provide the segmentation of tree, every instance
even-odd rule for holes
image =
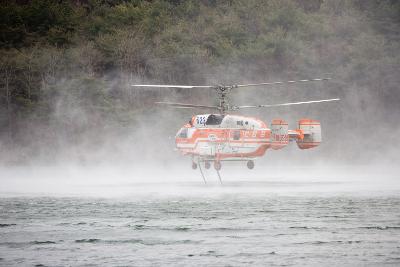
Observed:
[[[15,52],[4,53],[2,50],[0,56],[2,59],[0,62],[0,75],[3,94],[2,95],[2,99],[6,106],[5,111],[6,109],[6,125],[8,141],[12,144],[13,124],[13,106],[12,108],[13,100],[13,94],[14,90],[13,83],[15,76],[16,67],[15,56]]]

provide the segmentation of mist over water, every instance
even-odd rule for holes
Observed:
[[[222,185],[214,169],[204,170],[206,183],[204,183],[198,170],[192,170],[190,165],[185,161],[174,164],[170,163],[156,167],[150,164],[142,163],[138,165],[116,165],[86,166],[66,165],[54,166],[5,168],[1,169],[2,175],[2,184],[0,191],[1,197],[87,197],[125,199],[159,198],[163,199],[184,197],[193,198],[209,198],[220,197],[224,195],[257,196],[273,195],[294,196],[314,196],[318,197],[335,196],[351,196],[355,197],[376,196],[395,196],[399,193],[400,187],[398,176],[399,170],[398,166],[378,165],[366,165],[308,164],[298,165],[282,163],[278,164],[271,164],[267,161],[257,160],[255,170],[247,170],[245,163],[231,162],[224,162],[223,168],[220,172],[222,179]]]

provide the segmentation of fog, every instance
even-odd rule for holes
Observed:
[[[197,198],[222,197],[231,195],[239,197],[248,195],[255,196],[261,195],[322,197],[343,196],[361,197],[384,196],[396,196],[400,188],[398,180],[398,168],[385,166],[327,166],[306,164],[302,165],[258,166],[256,170],[250,172],[235,163],[227,163],[221,172],[223,184],[220,183],[215,172],[211,169],[205,171],[207,184],[204,184],[199,173],[182,164],[166,167],[160,166],[156,168],[152,165],[144,165],[132,167],[108,166],[85,167],[73,165],[67,165],[47,167],[36,167],[2,168],[2,185],[0,189],[1,196],[6,197],[88,197],[125,199],[148,198],[183,197]]]
[[[281,118],[289,122],[290,129],[296,129],[298,119],[305,118],[321,120],[323,144],[314,149],[300,151],[294,143],[279,151],[268,150],[265,156],[257,160],[255,170],[250,171],[241,163],[223,164],[222,174],[225,186],[234,193],[238,186],[231,186],[235,181],[251,190],[258,190],[251,185],[252,180],[267,182],[260,190],[270,190],[268,182],[328,182],[368,181],[368,190],[379,184],[389,189],[400,182],[397,178],[400,146],[397,141],[400,131],[398,121],[399,109],[398,70],[399,64],[395,56],[398,43],[394,40],[391,51],[381,44],[390,43],[385,38],[390,35],[373,28],[372,23],[364,23],[365,17],[357,13],[344,13],[321,23],[320,27],[334,33],[331,38],[321,35],[313,36],[310,42],[319,46],[289,48],[290,63],[281,58],[268,61],[252,57],[245,58],[237,57],[216,63],[200,61],[198,57],[184,55],[166,58],[156,58],[144,49],[142,56],[148,67],[153,70],[150,75],[125,72],[123,68],[107,72],[98,77],[94,76],[86,83],[77,83],[73,75],[62,73],[52,76],[53,86],[62,93],[52,95],[48,122],[34,121],[22,125],[17,137],[12,143],[6,135],[0,136],[0,170],[1,194],[47,193],[74,194],[105,196],[124,194],[130,192],[140,193],[144,187],[135,188],[130,184],[158,183],[157,190],[169,192],[164,185],[171,183],[194,183],[190,186],[201,186],[200,193],[204,190],[200,174],[190,169],[191,160],[174,150],[174,135],[193,115],[210,112],[202,110],[182,109],[177,110],[154,105],[156,101],[172,101],[208,105],[217,103],[217,93],[208,89],[146,89],[130,87],[131,83],[155,83],[205,85],[254,83],[330,77],[331,81],[255,88],[233,89],[229,99],[232,105],[253,105],[340,98],[340,102],[325,103],[267,109],[248,110],[233,113],[257,117],[269,124],[274,118]],[[101,110],[96,108],[103,99],[91,91],[93,81],[108,94],[115,95],[117,109],[105,117]],[[354,37],[354,42],[362,43],[359,50],[346,55],[340,53],[347,43],[348,34],[364,32]],[[361,182],[342,190],[363,191]],[[215,173],[210,171],[206,176],[210,181],[217,182]],[[362,60],[368,54],[368,62],[353,62],[349,56]],[[365,72],[358,71],[361,65],[366,65]],[[380,37],[372,40],[367,34]],[[179,192],[188,192],[184,186]],[[212,188],[219,184],[209,183]],[[107,185],[120,185],[114,188]]]
[[[14,152],[2,154],[1,181],[0,195],[36,195],[116,197],[144,195],[191,195],[235,193],[282,193],[286,194],[311,192],[320,194],[339,193],[367,193],[372,190],[388,192],[399,188],[400,182],[397,177],[399,159],[397,137],[400,132],[398,125],[391,125],[379,115],[391,112],[384,102],[374,100],[367,89],[335,87],[335,80],[341,80],[340,76],[331,73],[332,81],[317,83],[287,85],[233,90],[230,99],[232,104],[241,105],[268,104],[323,99],[335,97],[341,98],[340,102],[314,104],[300,106],[253,110],[234,113],[258,117],[269,124],[274,118],[281,118],[289,122],[290,129],[295,129],[300,118],[320,119],[322,126],[323,143],[315,149],[299,150],[294,142],[279,151],[268,150],[264,157],[257,159],[255,170],[248,170],[244,163],[224,163],[221,173],[224,184],[220,186],[214,170],[207,171],[206,176],[208,184],[204,186],[199,172],[191,170],[191,158],[180,155],[175,149],[174,138],[176,131],[194,115],[209,112],[200,110],[178,109],[148,105],[134,115],[134,120],[130,121],[122,128],[108,121],[80,133],[74,131],[99,118],[84,106],[85,102],[75,103],[62,96],[55,100],[52,119],[55,138],[46,143],[39,134],[34,135],[32,154],[21,163],[9,164],[9,160]],[[137,101],[173,101],[200,104],[212,104],[217,102],[217,94],[212,90],[144,89],[131,88],[129,83],[138,81],[134,79],[125,84],[127,90],[135,90]],[[233,84],[252,82],[281,81],[285,79],[281,77],[247,77],[234,75],[241,71],[221,68],[215,76],[208,74],[205,84],[229,83]],[[36,125],[26,133],[40,132],[40,126]],[[306,78],[327,77],[318,74]],[[59,123],[67,119],[69,124]],[[356,89],[361,94],[353,94]],[[15,149],[25,149],[19,146]],[[140,82],[154,82],[148,80]]]

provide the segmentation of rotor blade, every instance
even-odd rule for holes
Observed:
[[[201,105],[187,104],[183,103],[167,102],[156,102],[154,103],[159,104],[166,105],[178,108],[195,108],[212,109],[220,109],[216,106],[211,106]]]
[[[250,84],[234,85],[233,88],[246,87],[262,86],[269,85],[279,85],[296,83],[311,82],[322,81],[326,81],[332,79],[330,78],[317,78],[315,79],[305,79],[301,80],[285,81],[272,82],[260,83]]]
[[[341,100],[338,98],[334,98],[336,99],[327,99],[319,100],[307,101],[299,102],[283,103],[279,104],[263,105],[244,106],[235,106],[234,109],[238,109],[253,108],[263,108],[285,106],[297,105],[306,104],[319,103],[326,102],[337,101]]]
[[[130,86],[137,87],[141,87],[164,88],[181,88],[185,89],[200,88],[214,88],[214,86],[200,86],[182,85],[173,85],[155,84],[133,84]]]

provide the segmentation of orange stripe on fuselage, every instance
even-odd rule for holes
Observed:
[[[202,138],[207,138],[211,142],[242,142],[249,143],[253,142],[270,141],[270,129],[266,128],[261,130],[259,129],[255,130],[235,129],[224,129],[204,128],[201,129],[196,129],[193,134],[191,138],[182,138],[176,137],[176,142],[177,144],[181,143],[186,144],[192,144],[196,143],[197,139]],[[240,130],[240,140],[233,140],[234,132]],[[210,136],[213,133],[215,140],[211,140]],[[254,139],[251,141],[246,141],[246,139]],[[253,140],[258,139],[260,140]]]
[[[243,152],[229,153],[216,153],[215,157],[220,159],[229,158],[233,158],[250,157],[250,158],[263,156],[271,144],[270,139],[271,130],[267,128],[254,130],[240,129],[226,129],[204,128],[194,130],[191,138],[176,138],[176,144],[178,148],[181,152],[185,154],[200,155],[199,153],[194,152],[197,147],[198,143],[225,143],[233,145],[256,144],[260,145],[255,151],[251,152],[241,153]],[[235,140],[233,139],[235,131],[240,131],[240,140]],[[179,147],[179,144],[194,144],[195,146],[191,148]],[[214,135],[215,140],[211,139],[210,135]]]

